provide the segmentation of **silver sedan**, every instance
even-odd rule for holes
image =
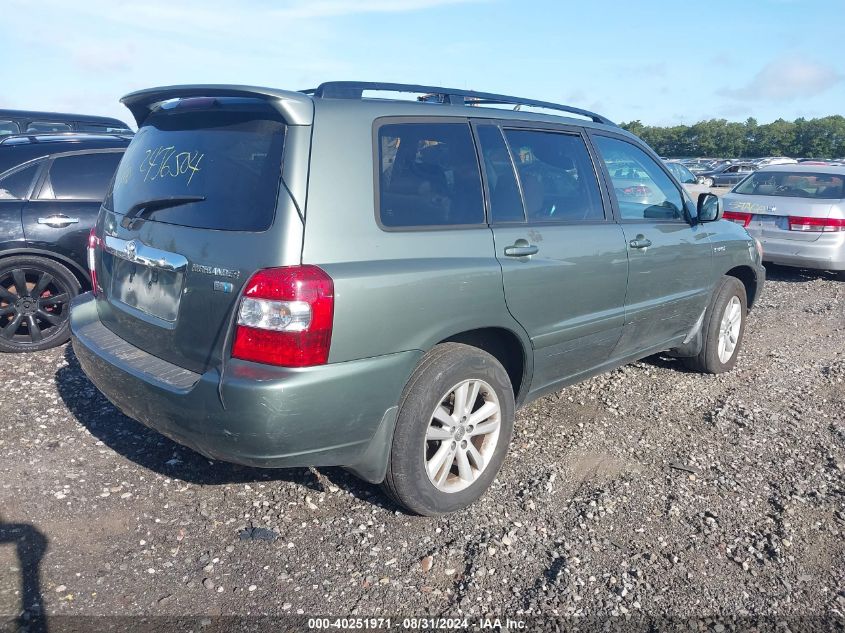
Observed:
[[[785,164],[766,167],[752,174],[735,186],[723,199],[726,219],[739,223],[762,244],[764,261],[790,266],[845,272],[845,167]]]

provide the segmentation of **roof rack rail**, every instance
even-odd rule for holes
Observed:
[[[108,132],[86,131],[55,131],[35,132],[17,133],[0,136],[0,145],[23,144],[24,139],[29,143],[36,143],[45,142],[45,140],[54,141],[65,139],[70,140],[89,138],[94,137],[101,138],[105,137],[125,139],[130,140],[134,134],[131,130],[127,132]]]
[[[494,105],[512,105],[516,107],[527,106],[560,111],[585,117],[597,123],[616,125],[605,117],[584,109],[555,103],[498,94],[440,87],[410,84],[371,82],[336,81],[322,83],[316,88],[300,91],[315,97],[338,99],[362,99],[364,90],[390,92],[419,93],[418,101],[457,105],[475,106]]]

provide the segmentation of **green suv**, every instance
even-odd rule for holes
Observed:
[[[158,88],[132,93],[123,99],[140,127],[126,152],[89,238],[88,259],[94,290],[75,299],[70,315],[74,350],[86,374],[113,403],[128,415],[213,459],[261,467],[341,465],[369,482],[380,483],[399,504],[416,513],[433,515],[455,511],[475,501],[494,480],[507,454],[517,406],[583,379],[661,351],[683,358],[690,367],[714,374],[732,369],[741,346],[747,310],[760,293],[765,279],[758,246],[741,226],[722,220],[718,198],[704,193],[695,204],[647,145],[599,115],[567,106],[493,94],[402,84],[335,82],[300,92],[241,86],[202,85]],[[417,100],[398,99],[394,93],[418,94]]]

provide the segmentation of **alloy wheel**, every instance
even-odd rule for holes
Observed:
[[[467,379],[456,385],[443,396],[431,416],[425,438],[424,453],[425,467],[430,481],[439,490],[450,493],[462,491],[476,481],[490,462],[498,442],[501,426],[501,407],[495,391],[487,382],[477,379]]]
[[[40,343],[57,332],[66,321],[69,313],[69,302],[72,296],[71,290],[63,282],[44,270],[36,268],[24,267],[9,270],[0,275],[0,338],[22,345],[34,345]]]
[[[738,343],[742,322],[742,305],[738,296],[733,296],[727,304],[725,308],[719,328],[719,332],[718,351],[719,359],[723,364],[729,362],[735,352]]]

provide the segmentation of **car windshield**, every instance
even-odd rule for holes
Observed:
[[[753,174],[742,182],[734,189],[734,193],[750,195],[758,195],[809,198],[814,199],[843,199],[843,183],[845,183],[845,175],[820,173],[802,173],[778,171],[760,171]]]

